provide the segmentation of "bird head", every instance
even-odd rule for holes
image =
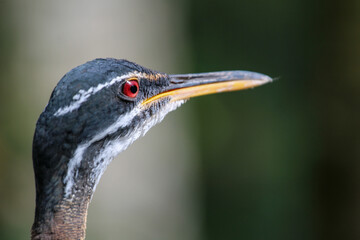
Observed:
[[[52,208],[62,199],[79,199],[85,197],[90,198],[100,178],[107,166],[116,155],[127,148],[133,141],[142,136],[153,126],[164,118],[166,114],[178,107],[191,97],[220,92],[238,90],[255,87],[271,81],[270,77],[257,73],[245,71],[232,71],[192,74],[170,75],[148,69],[127,60],[107,59],[95,59],[71,70],[63,77],[53,91],[48,104],[38,120],[33,141],[33,159],[36,183],[37,199],[37,211],[45,211]],[[36,212],[40,216],[42,212]]]

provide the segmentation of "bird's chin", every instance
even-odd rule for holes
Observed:
[[[161,122],[168,113],[176,109],[186,102],[186,100],[179,100],[177,101],[155,101],[147,106],[147,110],[141,112],[135,109],[131,111],[134,111],[148,115],[145,121],[138,121],[138,125],[135,125],[134,130],[130,132],[126,135],[122,137],[120,137],[108,142],[108,143],[95,159],[97,167],[93,172],[93,178],[97,180],[95,180],[94,191],[106,168],[113,158],[123,151],[127,149],[134,141],[143,136],[155,125]]]
[[[116,122],[104,129],[100,134],[95,136],[87,142],[77,147],[73,156],[70,160],[68,166],[67,174],[65,178],[65,197],[69,198],[76,193],[76,182],[87,181],[89,186],[92,186],[92,190],[95,191],[97,185],[102,175],[113,158],[123,151],[127,149],[134,141],[143,136],[155,125],[161,122],[168,113],[173,111],[187,101],[185,100],[171,101],[168,99],[159,99],[145,106],[140,104],[136,106],[129,112],[119,117]],[[89,174],[79,174],[82,168],[81,165],[84,162],[88,162],[89,168]],[[82,176],[90,176],[86,179],[80,179]],[[124,131],[131,126],[132,131]],[[89,155],[93,156],[90,160]]]

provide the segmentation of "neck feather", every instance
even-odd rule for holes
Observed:
[[[90,197],[80,198],[81,197],[76,197],[72,199],[64,199],[54,206],[51,211],[44,211],[40,209],[40,205],[36,207],[36,211],[35,220],[33,225],[31,234],[32,240],[39,239],[51,240],[56,239],[84,239],[85,237],[86,222],[87,216],[87,211],[90,200]]]

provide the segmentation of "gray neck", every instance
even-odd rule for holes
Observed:
[[[90,176],[94,174],[94,167],[88,165],[94,162],[89,160],[93,157],[92,152],[87,152],[71,178],[72,184],[70,191],[66,195],[66,184],[65,177],[69,167],[64,164],[57,168],[59,170],[53,172],[48,176],[48,180],[44,180],[40,175],[37,179],[36,206],[34,222],[31,233],[32,239],[85,239],[85,234],[87,213],[88,207],[94,191],[95,183],[99,179],[91,179]]]
[[[51,211],[41,211],[37,205],[36,213],[44,212],[40,215],[36,214],[34,223],[32,227],[31,235],[31,239],[44,239],[48,240],[57,239],[84,239],[86,226],[87,210],[89,205],[90,199],[89,197],[77,197],[73,199],[65,199],[61,200],[58,204],[54,205]]]

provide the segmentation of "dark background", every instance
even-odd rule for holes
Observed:
[[[196,105],[201,154],[205,226],[206,239],[360,239],[359,187],[360,141],[359,135],[360,79],[360,5],[358,1],[225,1],[192,1],[188,26],[195,72],[215,69],[219,66],[225,69],[235,69],[238,63],[246,69],[256,70],[280,77],[278,81],[258,89],[256,95],[249,91],[242,94],[225,94],[220,99],[216,96],[200,99]]]
[[[217,240],[238,239],[360,239],[360,127],[360,2],[356,0],[341,1],[329,0],[258,1],[214,0],[183,1],[183,8],[174,11],[183,18],[183,32],[186,36],[187,52],[179,61],[180,67],[173,67],[172,71],[198,72],[222,70],[243,69],[265,73],[279,79],[272,83],[240,94],[228,93],[199,98],[191,101],[192,115],[190,124],[195,140],[199,165],[197,172],[199,201],[198,206],[201,225],[201,239]],[[46,93],[35,109],[23,104],[21,94],[12,91],[18,83],[14,72],[23,71],[13,58],[17,50],[16,21],[16,7],[7,1],[2,1],[0,8],[0,179],[1,194],[0,239],[19,239],[28,234],[32,216],[32,205],[18,206],[17,186],[23,181],[32,181],[31,157],[31,140],[35,122],[50,93]],[[27,223],[15,224],[21,220],[21,215],[15,217],[12,208],[26,208]],[[29,187],[26,191],[31,196],[33,188]],[[167,32],[161,32],[162,36],[167,38]],[[60,69],[65,73],[68,69]]]

